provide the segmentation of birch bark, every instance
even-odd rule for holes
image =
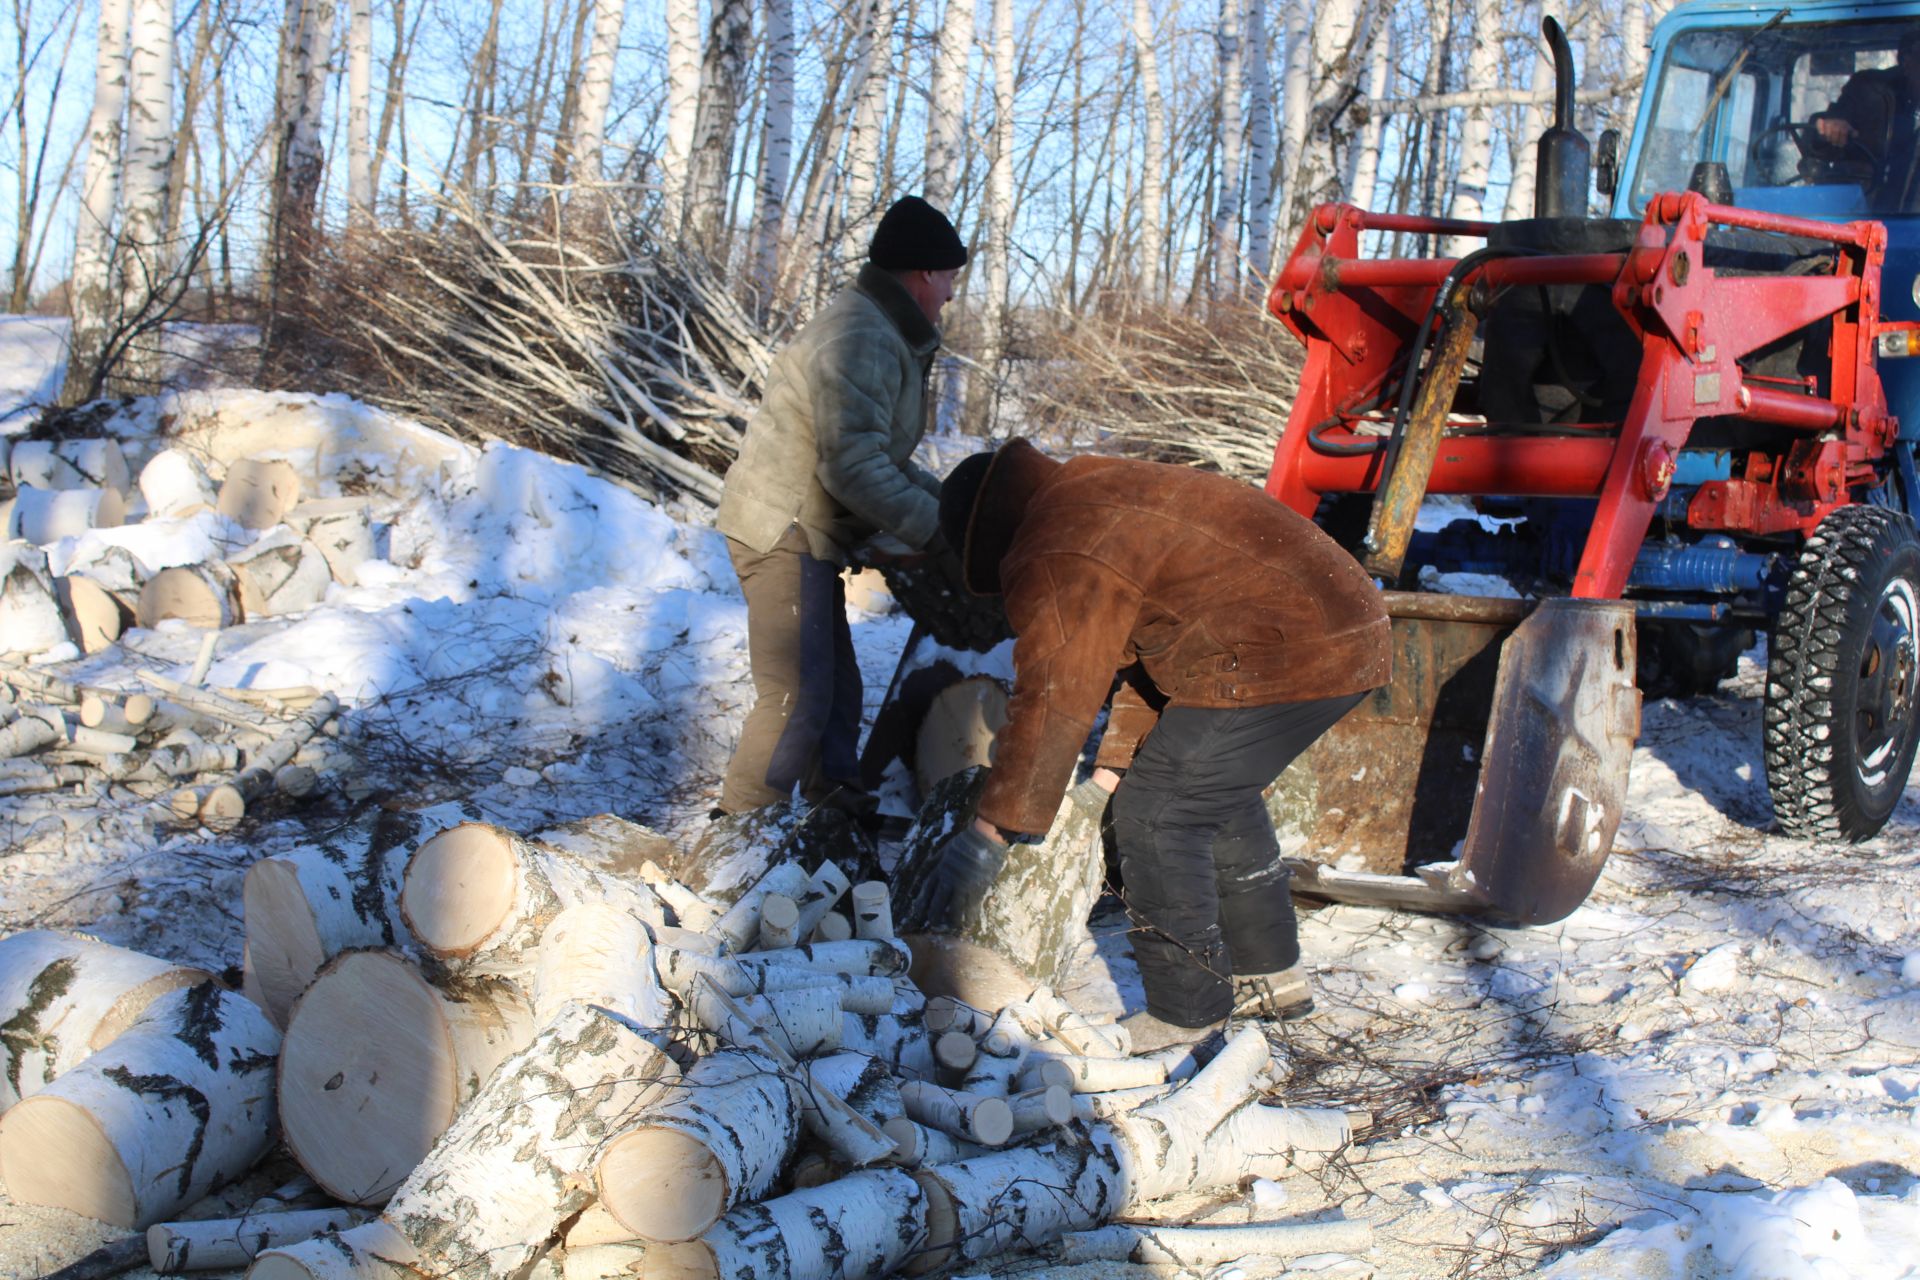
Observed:
[[[174,49],[172,0],[133,0],[128,63],[129,106],[124,159],[121,240],[121,309],[123,317],[141,316],[141,335],[129,337],[123,374],[126,389],[151,392],[161,373],[160,336],[157,323],[173,273],[172,247],[166,243],[174,137]]]
[[[94,99],[87,134],[87,150],[81,202],[76,218],[76,237],[70,296],[72,324],[67,366],[60,396],[61,405],[75,405],[98,394],[114,312],[115,210],[118,203],[127,83],[127,51],[131,8],[130,0],[102,0],[97,29]]]
[[[862,5],[861,30],[855,46],[852,126],[847,139],[846,172],[840,232],[840,259],[845,262],[859,262],[876,217],[877,205],[883,193],[883,180],[879,172],[881,136],[895,13],[891,0],[868,0]]]
[[[1244,17],[1241,0],[1220,0],[1215,36],[1218,83],[1216,111],[1219,133],[1220,163],[1212,223],[1212,239],[1214,260],[1213,287],[1216,298],[1231,297],[1237,290],[1240,275],[1240,220],[1242,212],[1242,147],[1245,130],[1242,75]]]
[[[924,199],[951,216],[957,225],[961,221],[952,206],[960,186],[964,164],[963,139],[967,77],[976,21],[976,0],[947,0],[942,14],[934,54],[925,165]]]
[[[1491,169],[1492,135],[1492,109],[1483,103],[1466,107],[1460,131],[1460,165],[1455,177],[1449,215],[1456,219],[1480,221],[1485,215],[1486,190]],[[1497,88],[1500,52],[1502,47],[1500,13],[1496,0],[1472,0],[1472,33],[1466,71],[1468,94],[1484,94]],[[1442,256],[1459,257],[1480,244],[1478,237],[1451,237],[1442,243]]]
[[[1248,238],[1247,262],[1257,276],[1264,280],[1272,270],[1274,218],[1273,197],[1276,138],[1273,117],[1272,85],[1268,62],[1265,0],[1250,0],[1247,7],[1245,60],[1247,69],[1249,166],[1247,204]]]
[[[765,0],[765,38],[767,46],[767,85],[752,249],[753,275],[764,299],[771,295],[779,280],[780,233],[784,218],[792,156],[795,55],[792,0]]]
[[[686,201],[681,223],[684,234],[716,261],[724,261],[729,218],[726,203],[732,159],[733,127],[743,101],[751,52],[752,0],[714,0],[706,47],[701,64],[699,98],[687,168]]]
[[[1306,143],[1312,94],[1311,35],[1309,23],[1310,0],[1283,0],[1285,6],[1284,27],[1285,55],[1283,67],[1281,121],[1281,176],[1279,206],[1282,218],[1291,226],[1297,224],[1300,210],[1299,175]]]
[[[571,1004],[524,1050],[502,1064],[394,1195],[384,1214],[420,1251],[415,1267],[421,1274],[451,1277],[507,1277],[522,1273],[562,1222],[592,1201],[590,1174],[599,1144],[639,1114],[679,1072],[670,1059],[618,1017],[588,1005]]]
[[[281,33],[274,131],[274,166],[270,188],[269,233],[267,269],[270,306],[283,288],[297,288],[302,273],[301,260],[310,249],[316,227],[318,195],[324,168],[321,122],[324,107],[334,19],[334,0],[287,0]]]
[[[367,227],[372,223],[374,198],[371,132],[372,29],[372,0],[350,0],[347,30],[348,92],[348,121],[347,125],[349,218],[356,226]]]
[[[626,12],[625,0],[593,0],[593,25],[589,50],[582,66],[573,115],[569,123],[569,182],[596,184],[602,177],[602,157],[607,115],[611,99],[614,69]]]
[[[81,936],[34,929],[0,939],[0,1111],[44,1088],[111,1042],[159,997],[178,988],[208,981],[211,975]]]
[[[244,1173],[268,1149],[274,1118],[273,1068],[281,1037],[262,1012],[245,998],[207,983],[156,999],[123,1034],[42,1092],[13,1106],[0,1121],[0,1172],[14,1201],[63,1207],[120,1226],[144,1229]]]
[[[994,117],[988,184],[987,278],[981,318],[981,342],[978,358],[985,375],[985,385],[969,385],[968,413],[973,425],[983,432],[997,417],[1002,362],[1007,352],[1010,296],[1010,264],[1014,211],[1013,159],[1015,94],[1015,48],[1011,0],[995,0],[992,53]]]
[[[1381,13],[1376,22],[1369,46],[1363,98],[1367,105],[1367,116],[1353,153],[1353,163],[1347,187],[1348,198],[1359,208],[1373,209],[1382,148],[1388,117],[1384,104],[1388,91],[1392,63],[1393,39],[1389,17]]]
[[[701,89],[700,0],[665,0],[668,80],[666,130],[661,162],[661,185],[665,226],[680,225]]]
[[[1165,254],[1166,109],[1160,82],[1158,51],[1158,31],[1149,0],[1133,0],[1131,28],[1142,91],[1142,108],[1145,114],[1143,166],[1140,193],[1141,219],[1139,281],[1142,294],[1152,302],[1162,298],[1161,264]]]
[[[1508,220],[1533,217],[1537,172],[1536,143],[1544,128],[1555,78],[1551,58],[1537,39],[1528,42],[1534,53],[1530,84],[1537,97],[1524,105],[1510,150],[1512,176],[1502,216]]]

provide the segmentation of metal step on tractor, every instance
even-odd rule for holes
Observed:
[[[1643,698],[1711,690],[1759,632],[1768,637],[1763,756],[1778,826],[1791,837],[1858,842],[1879,832],[1904,792],[1920,727],[1920,542],[1914,445],[1919,429],[1920,341],[1919,3],[1831,3],[1774,6],[1698,0],[1678,6],[1655,29],[1650,73],[1630,141],[1607,131],[1594,149],[1573,127],[1573,55],[1557,23],[1545,20],[1557,67],[1556,122],[1539,140],[1535,217],[1504,223],[1466,222],[1325,205],[1312,214],[1269,292],[1268,308],[1306,347],[1300,389],[1264,487],[1338,537],[1386,587],[1396,646],[1393,678],[1282,777],[1271,803],[1302,894],[1537,923],[1563,919],[1590,893],[1619,827]],[[895,683],[921,713],[933,696],[991,707],[979,677],[963,687],[923,674],[944,665],[930,637],[918,636]],[[1421,586],[1497,576],[1514,595],[1448,594]],[[1448,256],[1380,257],[1394,242],[1453,248]],[[1612,202],[1606,218],[1588,217],[1590,184]]]

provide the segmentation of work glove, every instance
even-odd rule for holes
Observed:
[[[935,864],[921,890],[919,914],[927,928],[937,931],[953,931],[976,914],[1006,858],[1006,849],[969,826],[948,838],[937,851]]]
[[[1074,806],[1085,815],[1097,821],[1102,820],[1113,794],[1090,777],[1069,789],[1067,796]]]

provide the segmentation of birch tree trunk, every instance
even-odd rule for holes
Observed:
[[[1161,268],[1165,255],[1166,108],[1161,89],[1158,52],[1158,26],[1152,14],[1151,0],[1132,0],[1131,32],[1142,91],[1142,108],[1145,114],[1144,147],[1140,193],[1141,229],[1139,260],[1139,287],[1144,298],[1155,303],[1163,297]]]
[[[1284,27],[1285,53],[1282,85],[1281,134],[1282,172],[1278,205],[1282,218],[1290,228],[1299,225],[1301,206],[1299,173],[1302,165],[1308,131],[1314,69],[1311,62],[1309,15],[1310,0],[1281,0],[1285,5]]]
[[[324,169],[322,122],[334,20],[334,0],[286,0],[281,36],[273,138],[274,158],[271,182],[266,272],[267,294],[270,312],[282,290],[297,291],[302,283],[304,257],[310,252],[317,229],[318,196]]]
[[[0,1116],[0,1174],[15,1202],[60,1206],[121,1227],[144,1229],[246,1172],[269,1147],[274,1115],[273,1067],[281,1036],[250,1001],[207,982],[154,1001],[126,1031],[80,1066]]]
[[[1460,166],[1455,176],[1449,217],[1476,221],[1484,219],[1486,191],[1491,169],[1492,135],[1492,110],[1488,105],[1480,104],[1467,106],[1460,131]],[[1468,94],[1490,94],[1497,86],[1500,54],[1502,49],[1500,10],[1495,0],[1472,0],[1473,28],[1466,70]],[[1459,257],[1484,243],[1481,238],[1464,236],[1445,239],[1441,249],[1442,256]]]
[[[994,19],[992,53],[994,118],[988,179],[986,288],[981,311],[981,343],[977,358],[986,378],[983,386],[971,379],[967,400],[968,418],[975,433],[985,435],[997,419],[1002,363],[1007,355],[1010,299],[1010,264],[1014,215],[1014,174],[1015,46],[1013,33],[1012,0],[993,0]]]
[[[1647,72],[1649,55],[1646,5],[1642,0],[1623,0],[1621,33],[1622,51],[1622,80],[1620,88],[1630,95],[1637,94]]]
[[[1215,38],[1218,84],[1215,110],[1219,133],[1220,163],[1212,221],[1213,291],[1215,298],[1227,298],[1237,293],[1241,277],[1239,228],[1243,208],[1241,160],[1245,128],[1242,79],[1244,18],[1243,0],[1220,0]]]
[[[848,135],[840,239],[842,262],[859,262],[876,217],[876,207],[883,190],[880,163],[880,139],[888,80],[886,70],[891,61],[894,10],[891,0],[865,0],[861,5],[860,34],[855,44],[852,125]]]
[[[393,1196],[383,1215],[419,1250],[413,1267],[424,1276],[506,1278],[522,1274],[565,1221],[592,1202],[590,1175],[600,1143],[639,1115],[679,1073],[672,1060],[620,1018],[589,1005],[570,1004],[521,1052],[502,1064]]]
[[[1297,226],[1311,208],[1338,195],[1339,162],[1351,124],[1344,115],[1347,91],[1358,75],[1356,45],[1359,32],[1360,0],[1321,0],[1315,7],[1310,58],[1312,95],[1293,193],[1289,226]]]
[[[111,1042],[161,996],[176,989],[210,980],[210,974],[80,936],[33,929],[0,939],[0,1111],[37,1092]]]
[[[1388,118],[1384,105],[1391,76],[1393,41],[1390,17],[1381,13],[1375,21],[1368,49],[1367,70],[1363,93],[1367,114],[1353,153],[1353,162],[1347,186],[1348,199],[1362,209],[1373,209],[1383,142]]]
[[[1534,52],[1530,84],[1536,100],[1527,102],[1520,113],[1515,136],[1510,140],[1511,180],[1503,212],[1504,220],[1531,218],[1534,212],[1537,172],[1536,143],[1544,128],[1555,79],[1551,58],[1538,40],[1528,42]]]
[[[700,0],[665,0],[665,23],[667,34],[667,119],[661,162],[661,186],[663,201],[663,226],[680,226],[683,220],[688,177],[701,94],[701,55]]]
[[[1248,92],[1248,134],[1249,166],[1247,205],[1249,266],[1260,279],[1266,279],[1272,270],[1274,217],[1273,198],[1276,143],[1273,116],[1272,86],[1268,63],[1265,0],[1249,0],[1246,15],[1246,60]]]
[[[766,97],[752,247],[753,276],[764,303],[770,302],[779,281],[781,241],[792,158],[795,53],[792,0],[765,0],[765,41],[767,46]]]
[[[626,12],[626,0],[592,0],[593,20],[590,48],[582,65],[572,119],[568,122],[568,180],[574,184],[599,182],[602,176],[604,139],[618,50]]]
[[[752,0],[714,0],[707,42],[701,64],[699,97],[687,170],[686,203],[681,222],[683,233],[715,262],[725,262],[729,219],[726,204],[733,152],[734,125],[743,104],[751,55]]]
[[[173,271],[172,246],[166,243],[174,137],[174,49],[172,0],[133,0],[128,69],[129,107],[123,178],[121,317],[140,317],[129,336],[122,376],[126,390],[151,392],[163,372],[159,317],[165,309]]]
[[[957,225],[963,220],[953,205],[961,185],[964,165],[963,143],[967,79],[976,21],[976,0],[947,0],[941,16],[934,52],[925,162],[924,199],[950,216]]]
[[[109,337],[117,310],[114,280],[116,261],[115,211],[119,195],[128,70],[127,61],[131,0],[101,0],[97,34],[94,99],[87,132],[85,169],[80,205],[76,215],[76,235],[70,294],[72,321],[68,360],[59,400],[64,407],[77,404],[100,394]]]
[[[372,24],[372,0],[350,0],[347,36],[348,68],[348,118],[347,127],[349,219],[355,225],[363,228],[372,225],[374,196],[371,136]]]

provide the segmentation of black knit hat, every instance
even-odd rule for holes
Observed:
[[[996,454],[990,451],[971,455],[958,463],[943,481],[939,499],[939,527],[949,546],[957,553],[964,553],[968,528],[983,483]]]
[[[948,270],[964,266],[968,260],[968,252],[953,225],[943,213],[918,196],[906,196],[895,202],[883,216],[871,240],[868,257],[874,265],[887,270]]]

